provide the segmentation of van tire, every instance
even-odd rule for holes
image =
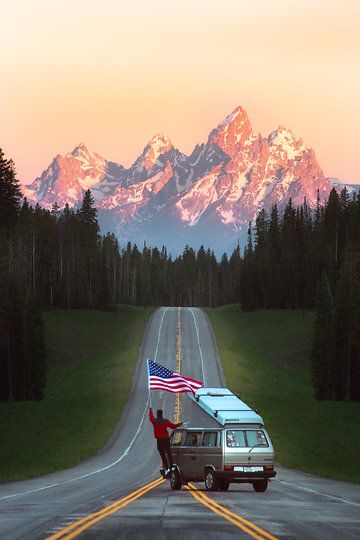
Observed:
[[[228,491],[230,483],[226,480],[223,479],[219,481],[219,490],[222,491]]]
[[[176,468],[171,475],[170,480],[170,486],[172,490],[180,490],[182,486],[181,480],[178,469]]]
[[[253,488],[255,491],[256,492],[265,492],[268,486],[268,480],[266,479],[258,481],[254,482],[253,483]]]
[[[219,487],[219,481],[214,472],[213,469],[209,468],[205,470],[205,486],[207,490],[212,491],[217,491]]]

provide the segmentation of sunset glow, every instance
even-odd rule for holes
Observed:
[[[0,28],[0,41],[2,53],[0,147],[15,161],[21,182],[29,183],[45,169],[56,154],[69,152],[80,142],[109,159],[129,167],[154,133],[165,133],[182,152],[190,153],[196,143],[205,141],[210,131],[239,104],[246,108],[254,130],[266,136],[282,123],[313,147],[326,176],[339,177],[343,182],[360,183],[360,176],[357,161],[360,118],[360,75],[359,64],[360,42],[360,3],[356,0],[290,2],[286,0],[139,0],[74,0],[3,0]]]

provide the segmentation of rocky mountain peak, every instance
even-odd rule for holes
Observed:
[[[244,121],[249,123],[249,121],[247,113],[243,107],[242,106],[238,106],[233,110],[231,114],[226,117],[219,125],[218,127],[226,125],[230,125],[230,124],[238,127],[238,126],[244,122]]]
[[[305,153],[309,153],[311,149],[303,143],[303,139],[297,139],[291,130],[281,125],[280,125],[278,129],[273,131],[268,137],[267,140],[272,153],[281,155],[286,160],[296,160],[301,158]]]
[[[152,149],[157,155],[158,156],[169,151],[173,148],[173,145],[171,141],[167,136],[160,133],[156,134],[151,138],[146,147]]]
[[[146,169],[152,168],[156,163],[159,157],[164,154],[170,151],[173,147],[173,146],[169,138],[165,135],[158,133],[153,136],[147,144],[143,151],[144,165]]]
[[[208,143],[216,143],[228,156],[234,156],[242,147],[246,139],[248,139],[252,133],[251,125],[246,111],[240,106],[239,106],[218,125],[216,129],[211,132]]]
[[[70,153],[75,157],[81,154],[90,154],[89,150],[87,148],[84,143],[80,143],[73,149],[74,150]]]
[[[297,142],[295,137],[292,131],[284,126],[280,125],[277,129],[272,132],[268,137],[268,141],[271,145],[271,143],[278,144],[293,144]]]

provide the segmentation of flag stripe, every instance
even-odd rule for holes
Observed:
[[[199,388],[203,385],[202,384],[191,380],[190,381],[185,378],[177,377],[176,377],[169,379],[164,379],[159,377],[151,376],[150,377],[150,381],[156,381],[163,382],[167,384],[175,384],[184,383],[184,382],[190,386],[193,386]]]
[[[192,390],[187,387],[182,387],[174,389],[167,387],[167,386],[156,385],[151,387],[152,390],[160,390],[169,392],[174,393],[187,393],[191,391]]]
[[[151,387],[158,385],[159,385],[172,388],[174,389],[183,387],[192,388],[198,389],[199,387],[198,386],[190,385],[185,382],[171,383],[169,384],[164,381],[154,380],[156,381],[151,381],[150,386]]]
[[[150,388],[153,389],[157,389],[155,388],[167,390],[175,392],[179,391],[183,389],[187,389],[185,390],[190,391],[196,390],[184,384],[175,386],[168,385],[161,383],[153,383],[155,384],[151,384]]]

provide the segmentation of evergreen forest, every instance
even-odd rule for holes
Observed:
[[[247,244],[242,254],[238,245],[230,256],[224,254],[219,261],[210,248],[205,247],[195,250],[187,246],[181,254],[174,256],[164,247],[121,245],[113,234],[101,235],[91,191],[86,191],[80,208],[60,208],[55,204],[50,212],[38,206],[32,207],[22,196],[14,165],[0,150],[0,401],[43,399],[46,382],[46,353],[43,334],[42,309],[71,309],[76,308],[112,310],[120,303],[144,306],[165,305],[215,307],[227,304],[241,304],[243,310],[274,309],[315,309],[315,326],[312,359],[312,372],[315,397],[321,400],[360,400],[360,192],[350,196],[345,187],[340,193],[333,189],[325,205],[318,204],[314,210],[305,201],[301,207],[294,207],[291,198],[281,213],[275,205],[269,214],[264,210],[260,211],[255,223],[249,224]]]

